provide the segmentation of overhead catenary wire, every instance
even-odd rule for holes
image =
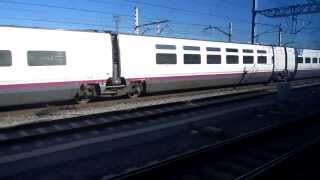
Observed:
[[[191,14],[198,16],[204,16],[215,17],[220,19],[224,19],[228,18],[230,20],[236,20],[239,22],[246,23],[250,23],[248,20],[244,19],[237,18],[233,17],[228,17],[220,15],[219,15],[209,12],[198,11],[189,9],[179,8],[165,5],[156,3],[152,3],[144,1],[136,0],[121,0],[124,2],[131,3],[131,4],[148,6],[156,8],[159,8],[171,10],[177,12]],[[103,0],[92,0],[95,2],[106,3],[106,4],[110,3]]]
[[[159,21],[167,19],[170,20],[171,29],[175,29],[177,31],[171,31],[171,34],[186,36],[186,35],[191,34],[204,37],[205,35],[200,30],[211,24],[221,28],[228,28],[217,24],[211,23],[217,21],[216,18],[218,19],[232,19],[235,25],[234,32],[243,34],[248,32],[250,28],[239,24],[249,24],[248,20],[241,18],[224,16],[216,12],[212,13],[209,8],[201,11],[196,9],[191,9],[180,6],[174,7],[169,4],[158,3],[154,3],[144,0],[120,0],[114,2],[114,0],[85,0],[92,3],[98,2],[114,6],[127,3],[130,9],[130,4],[135,5],[142,5],[148,13],[141,15],[141,21],[148,22]],[[97,9],[92,9],[85,7],[80,8],[76,6],[72,6],[55,4],[39,3],[27,1],[23,2],[22,0],[0,0],[0,4],[17,5],[22,5],[20,6],[12,6],[12,9],[8,8],[4,9],[6,11],[10,10],[17,11],[20,10],[13,8],[26,6],[33,7],[40,7],[38,8],[30,8],[33,13],[47,8],[64,10],[68,12],[79,13],[95,14],[104,16],[91,19],[74,19],[70,20],[66,15],[62,20],[60,16],[55,19],[51,18],[29,18],[26,16],[19,18],[19,16],[8,17],[8,19],[3,16],[1,17],[6,19],[6,23],[9,19],[14,19],[20,21],[41,22],[45,23],[45,22],[63,27],[63,24],[68,25],[72,25],[77,28],[78,27],[85,28],[85,26],[93,27],[102,30],[111,29],[115,26],[111,22],[114,15],[120,16],[122,20],[120,26],[121,32],[132,32],[133,28],[132,23],[133,20],[132,13],[128,13],[124,11],[119,13],[102,7]],[[163,14],[155,15],[152,10],[156,8],[166,9],[173,12],[176,16],[177,13],[188,14],[193,17],[191,21],[181,21],[178,16],[167,17],[168,14]],[[213,4],[219,5],[220,4],[224,6],[235,7],[238,9],[243,6],[236,1],[226,0],[220,0],[214,2],[202,0],[200,2],[196,2],[195,4],[211,6],[208,4],[215,5]],[[211,17],[207,24],[205,21],[196,22],[197,18],[203,18],[207,16]],[[266,23],[257,23],[262,26],[261,31],[262,33],[265,26],[278,26]],[[193,31],[182,33],[182,31],[188,29]],[[29,8],[25,8],[23,12],[28,12]],[[166,33],[170,35],[170,31],[165,29]],[[211,38],[212,36],[207,35],[207,38]],[[236,34],[234,35],[237,37],[241,37]],[[220,20],[217,22],[221,24]],[[131,26],[128,26],[129,22]],[[308,30],[309,33],[312,30]],[[191,32],[195,31],[195,33]]]
[[[7,16],[3,18],[5,18],[12,19],[20,21],[24,21],[39,22],[53,23],[58,24],[76,25],[88,26],[97,27],[101,27],[100,31],[101,30],[108,30],[105,28],[109,28],[113,25],[105,24],[87,23],[73,21],[65,20],[61,20],[51,19],[45,18],[47,19],[35,18],[29,18],[13,17]],[[133,27],[125,26],[121,26],[121,28],[127,29],[131,28],[130,29]],[[11,25],[9,24],[8,24],[9,26]],[[94,30],[96,29],[91,29]],[[14,26],[13,24],[12,26]],[[31,25],[30,27],[32,27]]]
[[[90,9],[82,8],[67,7],[63,6],[54,5],[50,4],[34,3],[30,2],[26,2],[7,0],[0,0],[0,3],[12,4],[28,6],[42,7],[49,8],[60,9],[72,11],[82,12],[91,13],[107,15],[111,15],[115,13],[114,12],[102,11]],[[131,14],[121,14],[121,16],[124,16],[131,17]]]
[[[25,2],[17,1],[0,0],[0,3],[15,4],[23,5],[28,6],[44,7],[47,8],[61,9],[73,11],[89,13],[101,14],[109,16],[112,18],[113,16],[113,12],[95,10],[91,9],[80,8],[70,7],[61,6],[48,4],[36,3]],[[207,26],[207,24],[201,24],[189,23],[181,22],[173,20],[172,22],[176,24],[182,24],[187,25],[189,24],[193,26],[198,26],[196,25],[203,26]],[[126,14],[121,14],[117,13],[118,16],[126,17],[130,17],[130,19],[132,15]],[[186,12],[190,12],[197,13],[196,11],[191,11],[180,9],[181,10]],[[211,16],[215,16],[216,15],[205,13],[203,13]],[[171,8],[169,9],[178,10],[178,8],[177,8]],[[151,20],[151,18],[148,18],[144,17],[144,19],[148,19]],[[163,7],[170,8],[166,6],[165,6],[161,6]],[[147,4],[151,5],[150,3]],[[154,5],[156,4],[151,4]],[[98,0],[94,0],[96,1]],[[154,20],[153,18],[152,20]]]
[[[95,10],[91,9],[77,8],[71,7],[67,7],[55,5],[45,4],[37,3],[33,3],[16,1],[0,0],[0,3],[19,4],[21,5],[32,6],[42,7],[49,8],[61,9],[75,11],[80,12],[93,13],[102,14],[108,16],[110,16],[111,19],[113,16],[111,12]],[[191,26],[208,26],[208,24],[190,23],[173,20],[170,22],[173,24]],[[132,15],[125,14],[121,14],[117,13],[118,16],[122,17],[131,18]],[[149,18],[145,18],[145,17],[143,18],[149,20],[153,20],[155,19]],[[91,23],[86,23],[89,24]]]
[[[213,2],[212,1],[208,2],[203,0],[197,0],[199,1],[194,1],[198,4],[205,6],[223,7],[228,7],[228,8],[232,7],[236,7],[240,9],[246,10],[250,10],[249,9],[248,7],[241,6],[243,5],[236,3],[238,4],[228,1],[219,1],[221,3],[216,2],[218,1]]]

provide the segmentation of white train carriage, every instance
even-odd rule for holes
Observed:
[[[75,98],[81,85],[88,84],[105,84],[107,77],[112,76],[112,69],[111,38],[110,34],[89,32],[82,32],[58,30],[51,30],[30,28],[0,27],[0,106],[5,106],[25,104],[44,102],[59,101]]]
[[[307,78],[320,77],[320,52],[319,50],[301,49],[302,50],[297,50],[297,61],[298,67],[297,72],[295,76],[295,79],[302,79]]]
[[[234,86],[252,83],[266,83],[272,80],[280,80],[320,76],[320,54],[318,50],[311,50],[297,51],[292,48],[232,43],[185,39],[141,36],[125,34],[116,34],[105,32],[71,31],[15,27],[0,27],[0,106],[7,106],[67,100],[75,98],[90,98],[109,93],[118,94],[127,94],[135,97],[143,93],[147,93],[207,87]]]
[[[118,38],[120,47],[121,75],[131,83],[144,83],[146,93],[181,89],[198,88],[211,86],[223,86],[238,85],[250,83],[264,83],[269,81],[272,75],[273,69],[273,51],[272,47],[266,46],[218,42],[158,37],[152,37],[129,35],[120,34]]]

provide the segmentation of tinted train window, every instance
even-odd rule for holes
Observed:
[[[10,51],[6,50],[0,50],[0,67],[7,67],[12,65],[12,56]]]
[[[227,47],[226,52],[238,52],[238,49],[228,48]]]
[[[243,53],[253,53],[253,50],[247,49],[243,49]]]
[[[207,47],[206,49],[207,51],[220,52],[222,50],[219,48],[211,47]]]
[[[28,65],[31,66],[53,66],[66,65],[66,53],[61,51],[28,51]]]
[[[159,53],[157,54],[156,55],[156,64],[177,64],[177,55],[175,54],[167,54]]]
[[[303,63],[303,57],[298,57],[297,61],[299,62],[297,63]]]
[[[192,46],[183,46],[183,49],[186,50],[200,51],[200,47]]]
[[[266,50],[257,50],[257,53],[264,54],[268,53],[267,52]]]
[[[267,57],[265,56],[258,56],[258,64],[267,64]]]
[[[184,54],[184,64],[201,64],[201,58],[200,54]]]
[[[227,64],[239,64],[239,57],[234,55],[227,55],[226,60]]]
[[[312,59],[313,63],[318,63],[318,59],[316,58],[314,58]]]
[[[252,56],[243,56],[243,64],[253,64],[254,62],[254,57]]]
[[[305,63],[311,63],[311,58],[305,58]]]
[[[156,47],[156,49],[162,49],[171,50],[175,50],[176,48],[176,46],[174,45],[169,45],[157,44]]]
[[[221,64],[221,56],[219,55],[207,55],[207,64]]]

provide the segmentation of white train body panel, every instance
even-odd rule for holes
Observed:
[[[272,55],[272,47],[253,45],[205,41],[157,37],[149,37],[130,35],[125,35],[119,34],[119,43],[121,51],[121,66],[122,76],[130,80],[138,80],[147,81],[148,85],[156,87],[148,90],[151,91],[157,91],[170,90],[184,88],[193,88],[205,86],[237,85],[243,83],[266,82],[269,80],[273,70]],[[156,64],[156,53],[168,53],[177,55],[177,64]],[[184,64],[184,54],[201,54],[201,64]],[[221,55],[221,64],[207,64],[207,55]],[[267,57],[267,64],[257,64],[257,50],[263,50],[267,53],[262,55]],[[226,64],[226,55],[232,55],[239,56],[239,64]],[[254,56],[254,64],[243,64],[243,55]],[[155,45],[174,45],[177,49],[157,49]],[[184,50],[183,46],[189,46],[200,47],[200,50]],[[221,52],[213,52],[205,50],[208,47],[220,48]],[[237,52],[226,52],[227,48],[239,50]],[[250,49],[254,53],[243,53],[243,49]],[[193,82],[188,83],[189,80]],[[159,86],[161,82],[162,87]]]
[[[0,50],[10,50],[12,58],[12,65],[0,67],[0,106],[5,105],[10,105],[49,101],[61,100],[73,98],[81,83],[94,82],[105,80],[112,75],[111,39],[109,34],[105,33],[79,32],[74,31],[52,30],[6,27],[0,27]],[[66,60],[66,65],[44,66],[32,66],[28,65],[28,51],[56,51],[65,52]],[[49,91],[51,94],[45,94]]]

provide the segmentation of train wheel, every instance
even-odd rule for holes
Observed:
[[[143,91],[143,87],[141,83],[135,83],[131,85],[130,86],[128,94],[128,97],[131,98],[136,98],[142,95]]]

